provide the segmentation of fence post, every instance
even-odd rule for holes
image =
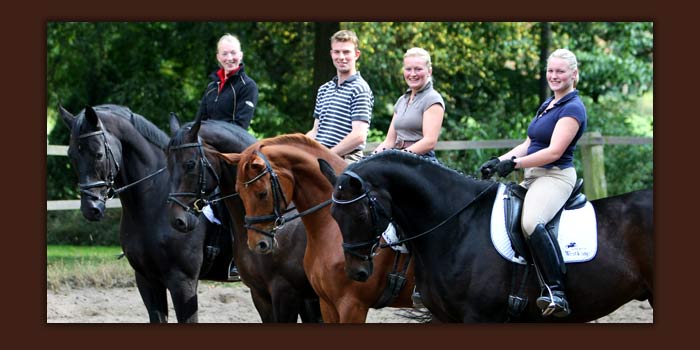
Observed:
[[[605,175],[604,160],[604,148],[602,135],[598,132],[587,132],[582,135],[582,144],[581,151],[583,168],[584,186],[584,192],[589,200],[603,198],[607,196],[607,184]]]

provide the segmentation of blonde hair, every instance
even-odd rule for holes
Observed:
[[[352,42],[354,45],[356,50],[359,50],[359,41],[357,36],[354,31],[348,30],[341,30],[332,35],[330,39],[331,43],[336,42]]]
[[[426,66],[430,69],[432,69],[432,64],[430,54],[425,49],[417,47],[414,47],[407,50],[403,57],[405,58],[410,57],[419,57],[424,59],[426,63]]]
[[[241,45],[239,39],[235,36],[231,34],[227,33],[226,33],[218,40],[217,45],[217,54],[219,49],[220,45],[223,41],[228,41],[234,44],[236,47],[238,51],[242,52]]]
[[[550,58],[557,58],[565,60],[567,62],[570,69],[577,72],[576,77],[574,81],[574,87],[576,87],[580,79],[580,72],[578,72],[578,64],[577,59],[574,53],[567,49],[563,48],[562,49],[558,49],[551,53],[548,58],[548,62]]]

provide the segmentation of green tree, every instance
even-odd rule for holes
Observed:
[[[329,79],[334,71],[328,52],[322,45],[329,45],[328,38],[338,28],[356,30],[362,54],[357,67],[373,89],[376,101],[369,138],[376,142],[384,137],[391,119],[393,105],[405,88],[401,70],[403,52],[414,45],[428,49],[433,58],[435,87],[444,97],[447,107],[441,140],[524,139],[532,114],[542,100],[541,90],[543,59],[552,48],[567,47],[575,52],[580,61],[581,81],[578,87],[589,111],[589,130],[617,136],[653,136],[652,108],[639,106],[653,100],[653,24],[649,22],[373,22],[314,23],[310,22],[48,22],[46,27],[47,47],[47,143],[68,144],[68,130],[58,121],[56,108],[59,103],[75,114],[87,105],[107,103],[122,104],[143,115],[166,131],[168,112],[175,112],[185,121],[193,119],[209,74],[216,69],[215,51],[218,38],[228,31],[241,39],[247,71],[259,85],[261,98],[250,130],[259,138],[294,132],[305,132],[312,127],[313,102],[319,82]],[[653,185],[652,147],[636,147],[622,152],[623,147],[606,147],[606,167],[610,194]],[[76,198],[76,178],[65,157],[47,157],[47,195],[49,199]],[[449,165],[471,173],[496,150],[482,150],[475,152],[439,152],[438,156]]]

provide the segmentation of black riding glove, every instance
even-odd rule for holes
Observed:
[[[502,161],[497,164],[494,168],[493,170],[498,173],[500,177],[505,177],[511,173],[515,168],[516,162],[515,164],[514,160],[516,157],[514,155],[511,159]]]
[[[482,175],[482,179],[487,179],[491,177],[493,174],[494,167],[498,164],[499,164],[500,160],[496,157],[491,157],[488,161],[483,164],[479,169]]]

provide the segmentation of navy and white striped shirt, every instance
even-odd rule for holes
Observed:
[[[314,111],[314,117],[319,120],[319,124],[315,139],[320,143],[329,148],[335,146],[352,131],[352,122],[359,120],[370,123],[374,99],[371,89],[358,72],[339,85],[337,76],[320,87],[318,91]],[[358,149],[364,149],[364,142]]]

